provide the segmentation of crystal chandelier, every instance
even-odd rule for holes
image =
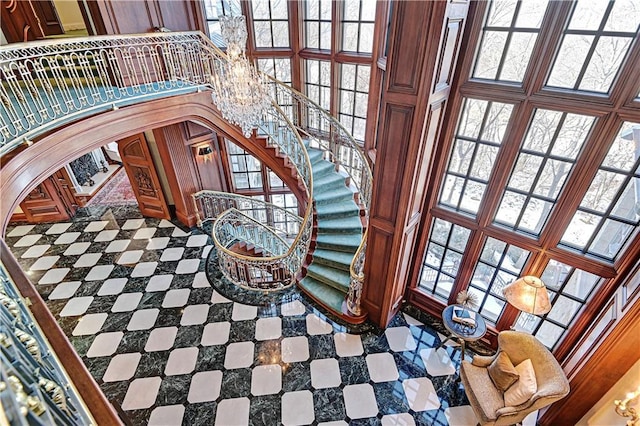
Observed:
[[[245,47],[247,36],[245,16],[226,16],[220,18],[222,36],[227,46],[227,62],[219,61],[217,71],[213,77],[213,88],[212,97],[214,102],[226,120],[241,127],[244,135],[250,137],[253,129],[260,121],[266,109],[271,105],[271,101],[265,80],[249,62],[245,54]]]

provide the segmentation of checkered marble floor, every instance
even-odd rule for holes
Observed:
[[[217,269],[211,239],[199,229],[188,230],[166,220],[143,218],[135,207],[93,207],[82,209],[72,222],[10,227],[5,239],[109,400],[125,420],[132,424],[173,425],[185,424],[250,425],[358,424],[407,425],[476,425],[476,419],[456,375],[461,353],[454,345],[435,349],[445,337],[426,324],[429,318],[410,306],[396,316],[385,331],[371,325],[349,328],[332,320],[294,289],[276,295],[247,294],[227,282]]]

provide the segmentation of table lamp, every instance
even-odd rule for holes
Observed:
[[[509,303],[521,311],[535,315],[541,315],[550,311],[551,306],[547,290],[541,279],[533,276],[525,276],[516,280],[503,288],[503,292],[504,296]]]

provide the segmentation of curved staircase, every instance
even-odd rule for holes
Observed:
[[[306,276],[298,282],[299,287],[311,297],[335,313],[341,316],[347,312],[343,305],[349,290],[351,278],[350,267],[363,236],[363,228],[361,220],[361,210],[354,200],[355,190],[350,187],[346,175],[338,171],[332,162],[323,159],[323,151],[311,148],[306,148],[312,165],[314,204],[315,208],[314,217],[315,250],[312,251],[312,260],[307,266]]]

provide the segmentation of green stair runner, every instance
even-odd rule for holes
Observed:
[[[316,204],[317,230],[316,248],[313,254],[313,258],[307,269],[307,274],[299,283],[300,287],[331,310],[338,314],[344,313],[342,307],[349,288],[350,280],[350,264],[362,238],[362,227],[360,217],[360,209],[356,204],[353,197],[354,192],[346,186],[345,177],[335,170],[335,165],[329,161],[324,160],[322,151],[308,147],[308,153],[312,164],[314,200]]]

